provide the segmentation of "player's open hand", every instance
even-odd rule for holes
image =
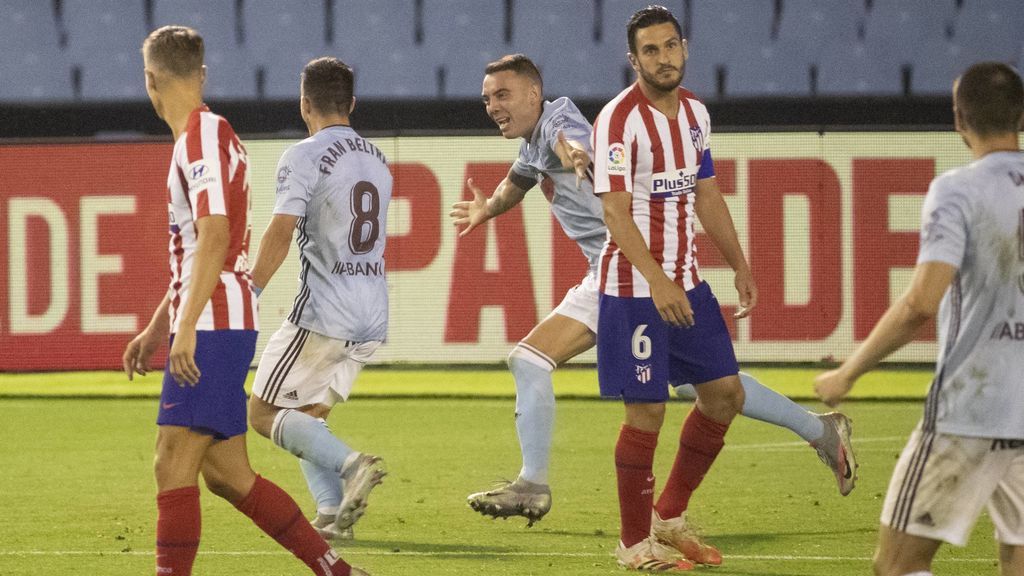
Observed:
[[[651,284],[651,297],[662,319],[672,326],[691,328],[695,323],[693,312],[685,291],[677,284],[665,275],[664,277]]]
[[[739,307],[733,317],[738,319],[747,317],[756,305],[758,300],[758,290],[753,278],[752,274],[748,268],[735,273],[735,286],[737,290],[739,298]]]
[[[133,375],[136,373],[140,375],[147,375],[149,362],[152,355],[159,347],[161,343],[161,339],[153,337],[147,330],[139,334],[128,344],[122,357],[123,369],[130,382],[133,380]]]
[[[563,131],[559,130],[557,134],[557,139],[556,152],[564,168],[572,168],[576,175],[576,187],[579,189],[590,164],[590,157],[584,148],[574,141],[569,141],[565,136]]]
[[[462,201],[454,203],[449,216],[453,219],[453,223],[456,227],[466,226],[458,235],[465,236],[478,226],[487,221],[490,217],[487,210],[487,198],[479,188],[474,185],[472,177],[466,181],[473,195],[473,199],[469,201]]]
[[[194,361],[196,346],[196,332],[194,328],[190,329],[180,328],[174,338],[168,360],[168,364],[172,375],[177,382],[182,387],[186,384],[194,386],[198,383],[201,373]]]
[[[852,388],[854,383],[853,379],[847,376],[840,368],[823,373],[816,377],[814,385],[814,389],[817,396],[827,405],[831,407],[837,406],[842,399],[847,395]]]

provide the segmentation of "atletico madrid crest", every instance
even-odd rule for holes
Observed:
[[[636,377],[640,383],[645,384],[651,380],[651,367],[650,363],[645,365],[635,365]]]

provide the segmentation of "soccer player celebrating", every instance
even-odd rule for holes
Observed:
[[[349,116],[354,106],[352,69],[336,58],[324,57],[310,61],[301,73],[300,109],[311,136],[287,149],[278,163],[277,199],[272,220],[261,240],[252,278],[257,291],[264,288],[287,256],[293,233],[297,229],[301,264],[300,287],[289,316],[267,344],[258,367],[249,408],[253,428],[299,458],[301,467],[318,507],[314,526],[327,538],[351,538],[351,527],[364,512],[369,493],[386,475],[379,457],[355,451],[331,433],[325,421],[335,403],[346,400],[360,371],[387,336],[388,297],[384,266],[386,216],[392,190],[392,176],[381,151],[350,128]]]
[[[973,154],[974,162],[935,178],[923,203],[920,251],[908,291],[889,308],[867,338],[839,368],[819,376],[814,387],[822,400],[833,406],[847,394],[858,378],[915,337],[922,325],[938,314],[940,350],[922,421],[913,432],[895,467],[882,511],[879,543],[874,558],[874,573],[881,576],[931,576],[931,562],[942,541],[964,547],[981,510],[987,504],[998,541],[1002,576],[1024,575],[1024,385],[1024,339],[1018,314],[1024,307],[1024,155],[1019,148],[1019,132],[1024,118],[1024,90],[1020,76],[1006,64],[988,62],[972,65],[953,85],[955,127]]]
[[[340,559],[302,516],[295,502],[283,490],[251,470],[246,449],[246,399],[243,387],[255,349],[257,333],[257,307],[247,270],[249,190],[246,151],[226,120],[212,113],[201,101],[206,72],[203,40],[194,29],[167,25],[149,34],[142,47],[147,91],[158,116],[171,128],[175,141],[168,181],[171,283],[167,293],[146,329],[129,343],[122,359],[127,376],[146,374],[150,356],[170,336],[171,349],[161,395],[155,465],[157,486],[156,571],[157,576],[189,576],[200,540],[199,472],[212,492],[225,499],[306,564],[315,575],[365,575]]]
[[[552,499],[548,482],[549,457],[555,411],[551,373],[555,367],[594,346],[598,323],[598,262],[607,232],[603,219],[601,201],[593,195],[593,183],[589,173],[592,128],[568,97],[545,103],[541,75],[531,60],[522,54],[507,56],[487,66],[482,95],[488,114],[494,119],[505,138],[523,138],[519,157],[489,199],[469,181],[475,199],[454,204],[451,214],[456,225],[465,226],[462,235],[517,205],[540,180],[544,189],[551,192],[551,209],[568,236],[576,241],[591,266],[586,277],[566,295],[562,303],[511,351],[508,361],[517,389],[516,426],[521,447],[522,467],[517,479],[489,491],[469,495],[469,505],[483,514],[498,517],[525,516],[531,524],[549,511]],[[836,474],[841,493],[846,494],[854,487],[854,476],[845,476],[844,454],[851,453],[848,420],[838,413],[817,416],[762,385],[750,375],[739,374],[745,393],[743,415],[789,428],[814,445]],[[680,383],[676,390],[682,395],[693,395],[693,385]]]

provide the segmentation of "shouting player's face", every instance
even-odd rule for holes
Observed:
[[[504,137],[510,139],[530,137],[540,116],[540,88],[526,76],[508,70],[486,75],[483,80],[482,100],[488,114],[495,122]]]
[[[631,55],[631,64],[644,82],[652,88],[664,92],[674,91],[680,84],[684,74],[686,60],[688,56],[686,41],[681,39],[672,23],[665,22],[637,30],[635,38],[636,54]]]

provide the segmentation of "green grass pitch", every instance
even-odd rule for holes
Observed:
[[[495,521],[481,517],[465,506],[465,495],[518,472],[519,460],[514,428],[511,377],[504,371],[426,371],[369,369],[350,402],[335,409],[330,424],[354,446],[384,456],[390,475],[372,497],[367,514],[356,526],[356,541],[339,546],[341,555],[375,575],[608,575],[620,573],[611,555],[617,540],[618,517],[612,449],[623,414],[620,403],[594,400],[595,377],[592,370],[565,370],[555,378],[560,395],[552,471],[554,506],[550,515],[528,530],[522,520]],[[0,446],[0,574],[7,576],[73,573],[107,576],[152,573],[155,507],[151,468],[156,406],[154,399],[129,397],[155,393],[156,375],[122,390],[112,374],[0,375],[0,412],[5,441]],[[741,418],[730,429],[725,449],[692,500],[690,516],[726,557],[722,567],[695,572],[720,576],[839,576],[868,574],[882,498],[897,455],[921,413],[921,402],[862,400],[842,407],[854,420],[855,443],[861,465],[859,486],[848,498],[839,497],[830,473],[803,442],[789,431]],[[194,574],[208,576],[305,574],[307,570],[226,503],[203,492],[203,539]],[[997,575],[991,524],[984,516],[967,548],[944,547],[935,565],[944,575]],[[254,434],[248,440],[254,468],[289,491],[308,511],[311,502],[294,458]],[[861,386],[860,395],[920,398],[929,376],[926,372],[879,372]],[[691,405],[673,401],[661,438],[655,470],[661,479],[667,475],[680,425]],[[808,397],[812,371],[763,369],[754,373],[793,396]]]

